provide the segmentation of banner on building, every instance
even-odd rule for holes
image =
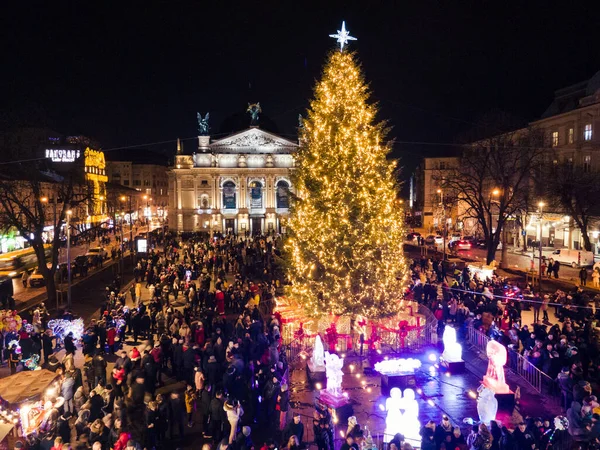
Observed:
[[[224,209],[235,209],[236,207],[236,187],[234,186],[224,186],[223,189],[223,197]]]
[[[289,208],[289,188],[280,186],[278,187],[277,188],[277,208],[285,208],[285,209]]]
[[[262,188],[260,187],[252,187],[251,190],[251,208],[256,209],[261,209],[262,207]]]

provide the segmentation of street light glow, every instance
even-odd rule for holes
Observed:
[[[538,204],[539,207],[541,208],[545,206],[545,203],[542,201],[541,200]]]
[[[41,196],[40,201],[44,203],[48,202],[48,197],[44,197],[46,196],[42,197]]]
[[[443,193],[442,192],[442,190],[441,189],[437,189],[436,193],[437,192],[439,194]]]
[[[496,196],[500,194],[500,190],[496,188],[492,191],[492,193],[495,197]]]
[[[72,215],[72,210],[67,210],[66,213],[68,216]]]
[[[120,199],[121,201],[125,201],[126,199],[126,197],[125,196],[121,196]]]

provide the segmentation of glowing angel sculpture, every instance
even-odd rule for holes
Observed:
[[[386,419],[386,425],[384,439],[385,442],[390,442],[397,433],[402,433],[402,426],[403,416],[402,409],[404,408],[402,396],[402,392],[399,388],[395,387],[390,390],[390,397],[387,398],[385,408],[387,412]]]
[[[486,351],[489,361],[486,375],[483,378],[483,385],[497,394],[509,393],[510,389],[505,380],[504,366],[507,361],[507,351],[505,347],[496,341],[492,340],[487,343]]]
[[[442,355],[442,359],[448,362],[458,362],[462,361],[462,346],[457,341],[456,330],[450,326],[446,326],[443,335],[444,351]]]
[[[324,347],[321,339],[318,334],[315,339],[312,356],[310,361],[313,368],[324,368],[325,364],[325,356]]]
[[[341,388],[343,376],[343,372],[342,369],[344,360],[337,355],[329,352],[325,352],[325,361],[327,384],[327,391],[333,394],[337,395],[341,395]]]

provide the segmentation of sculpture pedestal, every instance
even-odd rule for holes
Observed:
[[[515,404],[515,396],[513,392],[507,393],[496,393],[495,396],[498,402],[498,410],[506,411],[512,414]]]
[[[316,366],[311,363],[313,362],[309,360],[306,366],[307,376],[309,383],[314,384],[318,382],[322,384],[323,388],[327,387],[326,386],[326,375],[325,366]]]
[[[381,394],[386,396],[390,396],[390,390],[395,387],[399,388],[403,390],[407,388],[416,388],[416,378],[414,373],[408,373],[404,374],[399,374],[381,375]]]
[[[353,408],[346,396],[334,394],[326,390],[321,390],[319,394],[318,401],[323,405],[334,410],[336,415],[338,419],[338,423],[347,423],[349,417],[351,417],[354,413]]]
[[[490,389],[497,394],[512,394],[509,387],[506,382],[502,382],[494,378],[484,375],[482,384],[486,387]]]
[[[440,358],[440,366],[446,369],[448,372],[456,374],[465,372],[465,361],[462,360],[458,361],[447,361],[442,358]]]

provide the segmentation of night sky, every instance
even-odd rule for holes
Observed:
[[[327,52],[336,44],[328,35],[337,31],[343,18],[352,35],[359,39],[350,46],[357,51],[382,119],[393,125],[394,151],[408,175],[420,156],[443,155],[450,147],[403,142],[452,143],[490,110],[503,110],[526,121],[538,118],[551,101],[554,90],[588,78],[600,69],[599,12],[592,2],[488,2],[482,1],[342,2],[320,1],[100,2],[29,2],[20,10],[4,10],[0,20],[3,48],[0,106],[2,126],[46,126],[65,134],[83,134],[98,139],[105,148],[137,145],[173,153],[175,143],[147,144],[196,136],[196,111],[210,112],[213,134],[233,131],[248,102],[261,102],[265,117],[280,134],[293,136],[298,116],[305,109]],[[191,140],[186,150],[194,149]]]

